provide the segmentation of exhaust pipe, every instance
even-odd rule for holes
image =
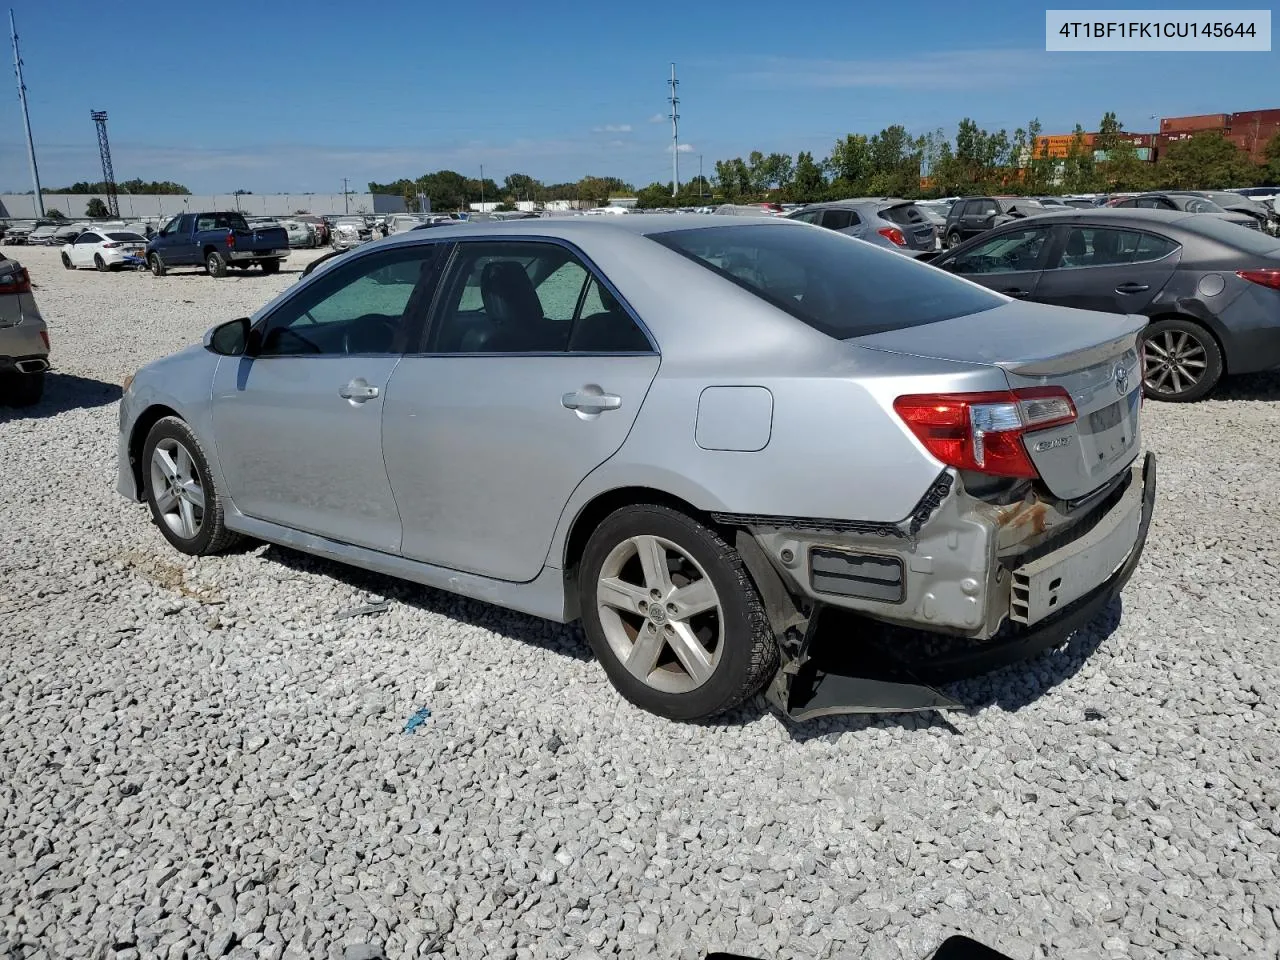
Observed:
[[[16,366],[19,372],[26,373],[37,373],[46,371],[50,368],[48,361],[44,359],[30,359],[16,362]]]

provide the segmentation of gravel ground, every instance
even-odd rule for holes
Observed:
[[[295,280],[306,253],[276,277],[65,273],[53,250],[19,248],[52,331],[54,369],[43,404],[29,412],[0,411],[0,686],[0,957],[486,957],[693,956],[724,947],[766,957],[921,957],[950,932],[967,932],[1018,958],[1280,956],[1280,733],[1276,699],[1280,481],[1274,464],[1280,377],[1248,377],[1200,405],[1148,405],[1147,438],[1160,457],[1161,494],[1146,556],[1118,608],[1059,653],[952,689],[971,709],[941,717],[829,719],[793,729],[754,702],[720,725],[680,726],[638,712],[615,695],[576,631],[266,546],[197,561],[171,551],[140,508],[114,494],[117,384],[141,364],[195,340],[211,323],[246,313]],[[382,599],[391,603],[381,615],[339,616]],[[405,721],[425,706],[432,715],[410,735]]]

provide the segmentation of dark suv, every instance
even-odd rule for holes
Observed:
[[[950,248],[965,240],[1012,220],[1047,212],[1045,206],[1032,198],[1005,196],[988,196],[984,197],[969,197],[958,199],[950,208],[943,234],[944,247]]]

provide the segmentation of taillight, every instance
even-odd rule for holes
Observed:
[[[0,279],[0,294],[16,294],[31,293],[31,288],[29,274],[26,268],[20,268],[14,272]]]
[[[1241,278],[1272,289],[1280,290],[1280,268],[1264,268],[1262,269],[1237,271],[1237,275]]]
[[[229,249],[235,247],[235,235],[233,231],[228,230],[226,244]]]
[[[906,246],[906,240],[904,234],[897,227],[883,227],[877,231],[880,235],[888,239],[897,246]]]
[[[896,398],[893,408],[933,456],[948,466],[997,476],[1036,478],[1038,473],[1027,452],[1023,440],[1025,434],[1076,421],[1077,413],[1070,396],[1060,387],[1042,387],[1006,391],[954,394],[909,395]]]
[[[103,248],[110,249],[118,247],[122,245],[121,243],[117,242],[105,242],[101,244]]]

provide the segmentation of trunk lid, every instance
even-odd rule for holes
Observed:
[[[1140,449],[1141,368],[1136,338],[1147,322],[1146,317],[1013,303],[980,313],[855,339],[859,347],[953,361],[988,364],[1001,368],[1011,388],[1055,386],[1066,390],[1076,407],[1077,419],[1073,423],[1029,433],[1024,437],[1028,454],[1052,495],[1070,501],[1099,489],[1130,464]]]

